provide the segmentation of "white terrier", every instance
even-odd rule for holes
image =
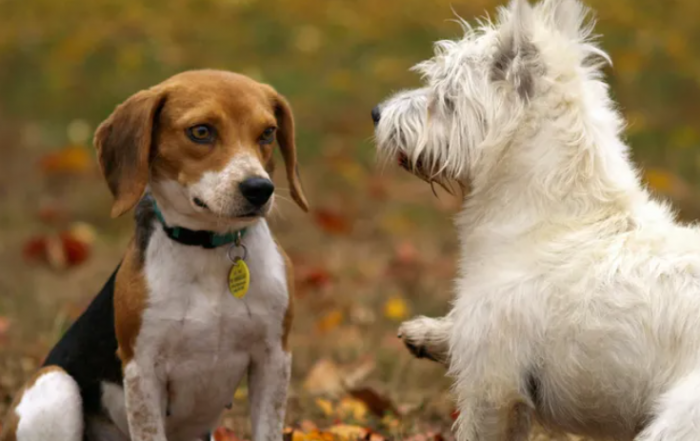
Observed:
[[[600,70],[609,57],[591,41],[592,24],[586,24],[587,9],[575,0],[545,0],[535,6],[516,0],[500,11],[497,23],[483,22],[477,30],[464,23],[466,34],[462,40],[437,42],[435,57],[415,67],[425,77],[425,87],[394,96],[373,110],[378,150],[429,182],[457,181],[467,192],[463,208],[456,221],[462,251],[453,310],[444,319],[419,318],[404,324],[399,334],[417,354],[446,362],[454,379],[460,414],[457,423],[459,441],[526,440],[533,415],[546,427],[590,436],[640,441],[700,439],[700,229],[678,224],[668,206],[653,199],[641,183],[621,138],[623,123],[610,98]]]

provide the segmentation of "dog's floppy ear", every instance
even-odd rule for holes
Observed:
[[[492,77],[494,81],[505,81],[511,83],[520,97],[526,100],[530,98],[534,90],[535,77],[538,73],[538,52],[531,40],[531,36],[533,24],[533,10],[526,0],[512,0],[508,8],[501,10],[499,46],[494,58],[492,69]]]
[[[308,211],[309,207],[301,185],[297,164],[297,156],[295,140],[295,129],[293,116],[291,108],[289,104],[285,98],[277,93],[275,100],[275,114],[278,123],[277,140],[284,160],[288,182],[290,186],[290,192],[292,197],[302,210]]]
[[[165,101],[165,93],[156,89],[149,89],[137,93],[118,106],[114,111],[96,130],[93,142],[96,148],[100,167],[114,198],[111,214],[113,218],[120,216],[133,207],[142,197],[148,182],[154,130],[158,113]]]

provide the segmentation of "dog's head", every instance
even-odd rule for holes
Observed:
[[[546,101],[549,88],[554,84],[573,80],[597,69],[606,55],[588,41],[592,26],[584,25],[587,10],[576,0],[545,0],[533,7],[524,0],[512,0],[508,7],[500,9],[497,22],[484,21],[474,28],[460,20],[466,34],[460,41],[441,41],[436,43],[434,57],[417,65],[414,69],[423,75],[424,87],[396,94],[373,109],[372,115],[375,125],[375,138],[380,155],[396,161],[403,167],[429,182],[457,181],[464,186],[472,187],[498,166],[500,155],[525,131],[531,129],[539,123],[532,120],[530,110]]]
[[[102,172],[114,197],[112,216],[119,216],[133,207],[141,199],[148,185],[162,208],[175,213],[181,226],[188,225],[215,230],[241,227],[267,214],[274,203],[274,186],[271,181],[273,144],[278,143],[285,161],[291,196],[303,210],[309,209],[298,176],[292,111],[287,101],[271,87],[230,71],[185,71],[149,89],[136,93],[119,106],[97,129],[94,140]]]

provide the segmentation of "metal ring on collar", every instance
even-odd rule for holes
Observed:
[[[241,260],[245,260],[247,256],[247,250],[246,246],[242,244],[238,245],[238,246],[234,244],[234,245],[230,246],[228,250],[227,251],[227,257],[232,261],[230,262],[235,262],[235,258],[239,257]],[[242,256],[238,256],[232,257],[231,253],[231,251],[241,247],[242,251]]]

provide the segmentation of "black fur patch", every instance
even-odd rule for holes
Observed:
[[[121,363],[116,354],[117,348],[117,341],[115,332],[113,298],[116,274],[119,268],[117,268],[86,310],[68,330],[61,339],[51,351],[45,361],[44,366],[56,365],[62,368],[73,377],[79,386],[83,402],[83,410],[85,415],[93,415],[101,413],[101,382],[109,382],[122,385]]]
[[[542,393],[540,380],[534,372],[530,371],[526,377],[526,382],[527,394],[530,398],[533,404],[537,409],[541,408],[542,402]]]
[[[139,255],[142,262],[145,258],[145,253],[153,233],[156,217],[153,198],[148,192],[136,206],[135,213],[135,222],[136,226],[135,237],[135,243],[139,251]]]

